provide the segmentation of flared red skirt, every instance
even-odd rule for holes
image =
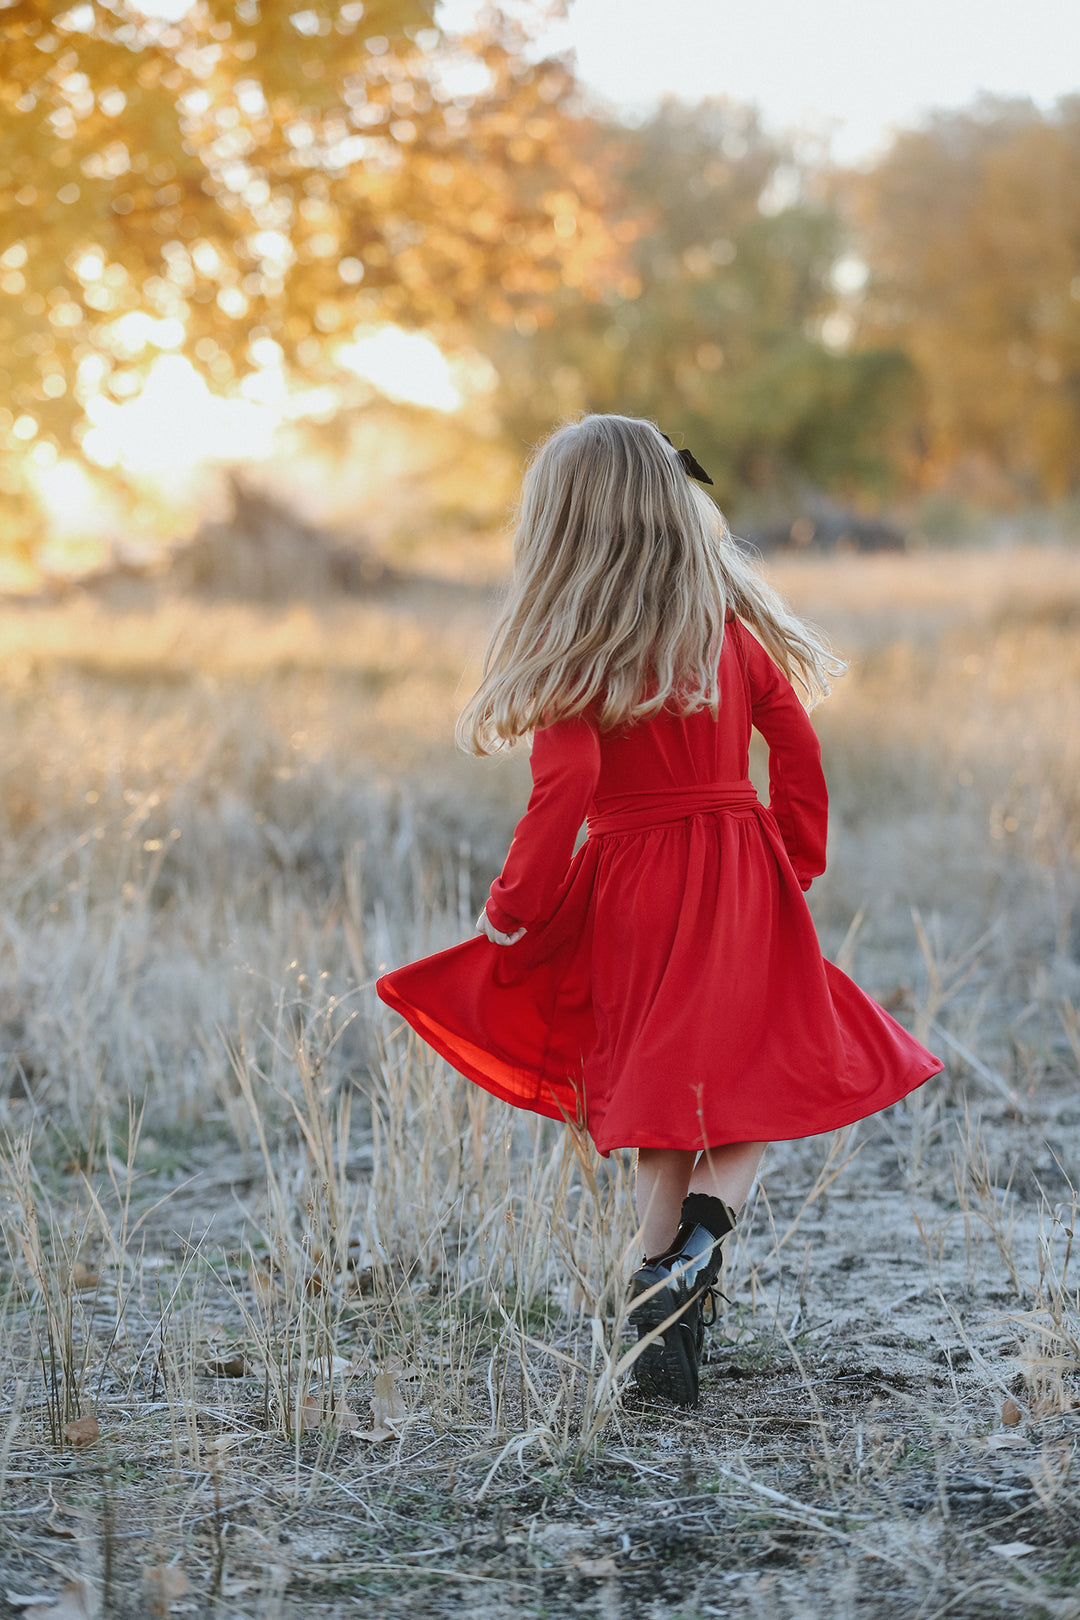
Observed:
[[[821,953],[813,923],[771,813],[758,804],[623,833],[591,837],[574,858],[552,917],[513,946],[500,948],[480,936],[390,973],[378,981],[377,992],[462,1074],[508,1102],[549,1116],[581,1121],[603,1154],[620,1147],[699,1149],[732,1142],[804,1137],[843,1126],[893,1104],[942,1068],[941,1063]]]

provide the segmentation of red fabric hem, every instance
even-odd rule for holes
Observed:
[[[565,1123],[576,1117],[581,1124],[588,1124],[581,1114],[568,1114],[552,1087],[531,1072],[500,1061],[490,1050],[477,1046],[404,1000],[394,989],[389,976],[376,981],[377,994],[462,1076],[511,1106]],[[779,1141],[804,1139],[838,1130],[895,1105],[945,1069],[935,1058],[933,1068],[923,1065],[907,1072],[901,1081],[893,1076],[889,1085],[833,1110],[825,1110],[812,1122],[777,1119],[775,1112],[769,1117],[744,1116],[729,1129],[710,1132],[709,1148],[747,1141]],[[632,1140],[607,1139],[602,1127],[597,1135],[589,1133],[600,1156],[608,1157],[613,1150],[642,1148],[700,1152],[706,1144],[699,1138],[690,1143],[681,1136],[676,1139],[653,1130],[633,1134]]]
[[[825,1111],[820,1121],[816,1119],[811,1128],[786,1129],[778,1125],[776,1119],[744,1120],[735,1131],[714,1133],[708,1148],[719,1148],[730,1144],[751,1141],[769,1142],[805,1139],[838,1130],[869,1117],[897,1104],[932,1078],[944,1072],[944,1065],[939,1064],[919,1078],[903,1082],[899,1090],[893,1085],[881,1096],[853,1103],[832,1113]],[[643,1148],[685,1151],[702,1151],[704,1145],[700,1140],[689,1144],[683,1140],[661,1139],[654,1131],[632,1141],[608,1141],[603,1145],[603,1131],[594,1141],[597,1151],[604,1157],[621,1148]]]
[[[502,1082],[476,1060],[481,1057],[489,1066],[495,1061],[491,1053],[468,1042],[402,999],[394,990],[387,978],[377,980],[376,990],[381,999],[396,1012],[461,1075],[506,1103],[565,1123],[571,1118],[552,1092],[550,1100],[541,1093],[552,1090],[526,1071],[503,1065],[508,1080]],[[518,1088],[510,1082],[510,1075],[521,1075]]]

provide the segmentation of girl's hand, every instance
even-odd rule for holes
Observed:
[[[507,934],[496,929],[490,920],[485,909],[481,912],[476,925],[476,932],[485,935],[492,943],[502,946],[507,946],[517,943],[526,933],[525,927],[521,926],[513,934]]]

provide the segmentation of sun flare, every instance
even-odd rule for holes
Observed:
[[[342,346],[335,355],[339,363],[368,381],[391,400],[424,406],[446,412],[460,408],[462,395],[454,380],[451,365],[436,343],[426,336],[391,325],[385,325]]]
[[[239,395],[227,399],[213,393],[197,370],[181,353],[164,353],[153,362],[141,391],[133,398],[119,403],[99,393],[88,400],[86,410],[91,424],[82,441],[87,460],[104,469],[119,468],[134,474],[153,476],[200,465],[267,460],[274,452],[276,434],[285,422],[325,410],[327,389],[290,389],[277,344],[268,343],[259,365],[240,385]],[[343,371],[370,383],[377,393],[392,401],[413,404],[448,413],[460,408],[464,398],[454,366],[430,338],[389,325],[359,333],[335,355]],[[122,334],[138,349],[147,339],[138,313],[122,317],[129,324]],[[159,348],[174,335],[155,331],[153,340]]]
[[[264,390],[264,398],[222,398],[213,394],[193,366],[182,355],[162,355],[153,363],[142,391],[134,399],[118,404],[99,395],[88,400],[87,413],[93,425],[86,433],[82,446],[88,459],[104,469],[119,466],[131,473],[156,474],[211,462],[266,459],[275,433],[283,418],[281,406],[284,388]]]

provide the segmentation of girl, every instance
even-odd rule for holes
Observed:
[[[646,1260],[631,1280],[632,1316],[643,1344],[634,1372],[643,1392],[696,1405],[705,1298],[721,1271],[721,1244],[750,1190],[767,1140],[825,1133],[893,1104],[942,1065],[822,955],[802,892],[825,867],[827,800],[816,736],[789,677],[814,701],[843,667],[815,631],[794,617],[735,547],[714,504],[690,480],[709,476],[647,420],[595,414],[558,431],[537,451],[526,476],[515,538],[512,590],[485,657],[481,684],[459,720],[459,741],[480,755],[532,732],[533,792],[472,940],[384,976],[377,992],[461,1073],[510,1103],[587,1127],[599,1152],[637,1149],[636,1199]],[[762,806],[746,774],[752,725],[769,744],[770,806]],[[583,819],[589,836],[573,854]]]

